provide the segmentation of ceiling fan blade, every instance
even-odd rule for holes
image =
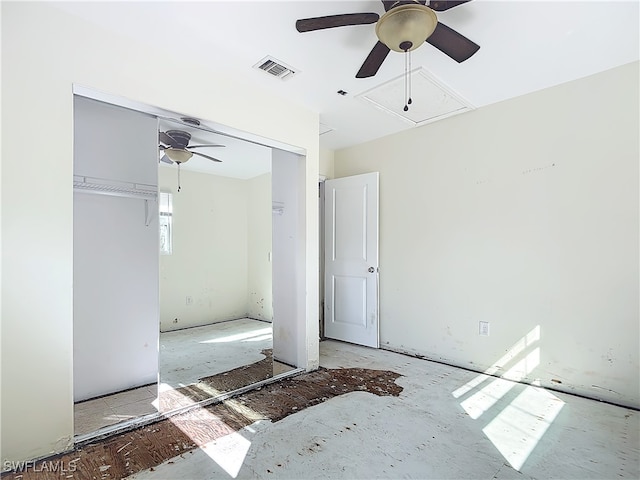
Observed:
[[[351,14],[344,14],[302,19],[296,20],[296,29],[300,32],[306,32],[338,27],[356,25],[362,25],[376,23],[380,16],[376,13],[353,13]]]
[[[388,1],[386,0],[382,0],[382,2],[384,6],[385,12],[390,10],[393,5],[397,3],[397,0],[392,0]]]
[[[189,145],[188,147],[189,149],[205,147],[225,147],[225,145],[217,144],[202,144],[198,145]]]
[[[459,63],[463,62],[469,58],[479,50],[480,46],[444,24],[438,22],[436,28],[430,37],[426,41]]]
[[[167,145],[172,146],[175,142],[175,140],[165,132],[160,131],[159,134],[159,141]]]
[[[377,72],[390,51],[390,50],[386,45],[379,41],[378,41],[367,57],[356,75],[356,78],[365,78],[374,76]]]
[[[215,162],[222,162],[222,161],[213,157],[197,152],[190,152],[193,153],[195,155],[197,155],[206,158]]]
[[[445,11],[452,8],[465,3],[469,2],[471,0],[432,0],[428,5],[432,10],[440,12]]]
[[[169,159],[167,155],[163,154],[163,155],[160,159],[160,161],[166,163],[171,164],[175,163],[173,161]]]

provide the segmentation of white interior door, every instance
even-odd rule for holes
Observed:
[[[378,172],[325,181],[325,337],[378,348]]]

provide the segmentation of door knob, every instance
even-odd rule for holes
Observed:
[[[369,273],[373,273],[375,272],[375,268],[373,267],[369,267],[368,270]]]

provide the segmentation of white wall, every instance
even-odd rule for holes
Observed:
[[[248,214],[247,218],[248,232],[248,298],[247,315],[252,318],[268,321],[273,321],[272,265],[271,261],[272,247],[272,185],[271,174],[267,173],[246,181],[248,192]]]
[[[478,370],[489,368],[530,331],[529,343],[522,353],[500,365],[501,374],[530,353],[525,380],[538,380],[543,385],[636,407],[640,406],[639,381],[639,326],[638,183],[639,133],[638,62],[570,83],[491,106],[335,153],[335,176],[380,171],[380,337],[383,346]],[[478,336],[478,321],[490,321],[490,337]]]
[[[74,152],[73,174],[126,182],[157,185],[157,119],[150,115],[76,95],[73,99],[74,143]]]
[[[301,170],[301,164],[299,156],[284,151],[274,150],[272,156],[272,198],[274,207],[282,209],[282,214],[273,215],[273,242],[272,273],[274,279],[279,279],[273,283],[273,358],[293,366],[301,367],[304,354],[300,347],[306,348],[305,341],[299,342],[300,330],[296,319],[303,315],[301,302],[291,300],[299,297],[296,293],[300,287],[296,280],[300,275],[300,268],[304,261],[296,253],[299,248],[300,237],[304,226],[301,220],[301,213],[304,209],[304,201],[299,191],[289,188],[296,184]]]
[[[74,402],[138,386],[157,382],[158,364],[158,236],[157,203],[149,200],[147,208],[151,211],[150,222],[146,225],[144,200],[86,193],[74,193],[73,244],[73,371]],[[147,115],[80,97],[74,97],[74,174],[116,181],[157,185],[157,120]]]
[[[272,317],[270,249],[271,245],[271,175],[267,174],[247,180],[231,178],[185,170],[181,172],[181,192],[177,192],[177,167],[161,167],[159,171],[160,189],[173,195],[173,254],[160,256],[160,319],[163,332],[245,317],[271,321]]]
[[[227,72],[207,69],[194,62],[180,62],[152,45],[113,34],[43,2],[3,2],[1,23],[2,67],[2,295],[1,376],[2,401],[1,422],[2,460],[24,460],[67,449],[72,445],[73,427],[72,364],[73,337],[72,332],[72,228],[73,208],[72,185],[73,132],[72,89],[74,83],[143,103],[194,116],[305,149],[303,202],[305,206],[301,240],[306,246],[303,262],[305,273],[301,279],[307,293],[300,301],[304,308],[299,327],[306,341],[303,366],[310,369],[318,366],[317,318],[318,264],[317,233],[318,115],[227,76]],[[160,71],[158,66],[173,62],[182,64],[180,68]],[[42,391],[47,392],[47,408],[42,408]]]
[[[76,192],[74,204],[74,311],[73,376],[74,402],[142,385],[156,383],[158,370],[158,245],[157,219],[146,227],[143,201],[139,199],[101,196]]]
[[[248,195],[246,181],[237,179],[183,170],[181,174],[181,191],[177,193],[177,168],[161,167],[159,171],[160,189],[173,194],[173,254],[160,256],[160,272],[161,331],[167,331],[211,323],[245,316],[247,312],[248,265],[247,258],[248,231],[247,224],[247,211]],[[187,297],[191,297],[192,303],[187,305]]]

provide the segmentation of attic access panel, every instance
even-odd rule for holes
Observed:
[[[357,98],[368,102],[380,110],[395,116],[414,126],[418,126],[446,118],[450,116],[466,112],[475,109],[469,102],[442,84],[422,67],[410,72],[411,90],[412,103],[406,113],[403,109],[405,105],[405,79],[403,75],[378,86],[357,96]]]

